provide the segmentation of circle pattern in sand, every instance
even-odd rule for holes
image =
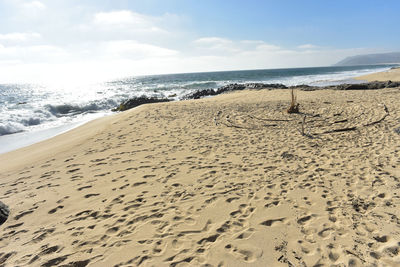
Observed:
[[[297,129],[301,132],[308,131],[308,133],[313,135],[351,131],[374,125],[383,121],[389,114],[388,108],[383,104],[378,104],[374,106],[355,103],[349,101],[345,103],[338,103],[324,102],[317,104],[311,102],[303,104],[299,113],[295,114],[287,114],[284,103],[267,104],[263,106],[260,104],[253,106],[238,105],[236,109],[222,110],[217,113],[214,119],[217,125],[219,123],[229,127],[251,130],[270,130],[274,131],[279,130]]]

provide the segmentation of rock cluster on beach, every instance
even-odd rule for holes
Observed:
[[[172,100],[164,98],[149,97],[145,96],[141,96],[139,97],[135,97],[127,100],[123,102],[117,107],[112,110],[113,111],[124,111],[144,104],[153,103],[168,102]]]
[[[394,82],[390,81],[382,82],[378,81],[374,81],[374,82],[363,83],[357,84],[343,84],[335,86],[331,87],[333,88],[327,87],[328,89],[347,90],[371,90],[387,88],[393,88],[398,87],[400,86],[400,82]]]
[[[218,95],[227,92],[244,90],[245,89],[298,89],[306,91],[320,90],[324,89],[339,90],[371,90],[378,89],[400,87],[400,82],[395,82],[389,81],[383,82],[376,81],[372,82],[355,84],[344,84],[328,86],[321,87],[305,85],[287,86],[283,84],[266,84],[262,83],[232,84],[227,85],[219,88],[215,90],[211,89],[198,90],[185,96],[184,99],[198,99],[202,97]]]
[[[4,203],[0,201],[0,225],[1,225],[6,222],[7,219],[9,215],[9,210],[8,206],[4,204]]]
[[[282,84],[274,84],[254,83],[240,84],[234,83],[236,84],[229,84],[225,86],[220,87],[217,89],[208,89],[198,90],[192,93],[190,93],[183,97],[183,99],[199,99],[206,96],[212,96],[217,95],[228,92],[244,90],[245,89],[261,89],[265,88],[276,89],[287,89],[288,87]]]

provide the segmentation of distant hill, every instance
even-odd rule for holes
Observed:
[[[388,63],[400,63],[400,52],[393,52],[391,53],[369,54],[353,56],[345,58],[345,59],[335,64],[335,66],[344,66],[365,65],[383,64]]]

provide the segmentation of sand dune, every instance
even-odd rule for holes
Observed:
[[[290,92],[282,90],[243,91],[200,100],[147,105],[113,116],[97,120],[50,140],[0,156],[1,200],[11,207],[11,217],[1,226],[0,263],[5,266],[227,266],[400,266],[400,134],[395,131],[400,128],[399,88],[365,91],[297,91],[302,114],[286,114]],[[304,113],[306,117],[303,136],[301,132]]]

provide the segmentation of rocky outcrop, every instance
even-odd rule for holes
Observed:
[[[217,89],[205,89],[196,91],[187,95],[182,98],[185,99],[198,99],[202,97],[218,95],[227,92],[244,90],[245,89],[261,89],[265,88],[276,89],[285,89],[289,88],[282,84],[274,84],[254,83],[240,84],[234,83],[236,84],[231,84],[224,86],[221,87]]]
[[[213,89],[206,89],[202,90],[198,90],[183,97],[183,99],[199,99],[206,96],[211,96],[218,95],[217,91]]]
[[[272,89],[288,89],[288,87],[283,84],[273,84],[255,83],[248,83],[246,84],[245,84],[247,89],[261,89],[265,88]]]
[[[4,204],[4,203],[0,201],[0,225],[2,225],[7,219],[9,215],[9,210],[8,206]]]
[[[333,86],[333,89],[342,90],[370,90],[388,88],[400,87],[400,82],[394,82],[390,81],[380,82],[376,81],[374,82],[355,84],[343,84],[335,86]]]
[[[111,110],[114,111],[124,111],[144,104],[153,103],[168,102],[172,100],[165,98],[148,97],[144,96],[139,96],[141,97],[135,97],[127,100],[123,102],[117,107]]]
[[[382,82],[375,81],[375,82],[364,83],[354,84],[344,84],[329,86],[322,87],[306,85],[300,85],[292,86],[288,87],[282,84],[270,84],[258,83],[236,84],[231,84],[221,87],[217,89],[209,89],[199,90],[189,94],[183,97],[183,99],[198,99],[207,96],[212,96],[221,94],[227,92],[248,89],[296,89],[304,91],[310,91],[326,89],[337,90],[373,90],[378,89],[400,87],[400,82],[394,82],[390,81]]]

